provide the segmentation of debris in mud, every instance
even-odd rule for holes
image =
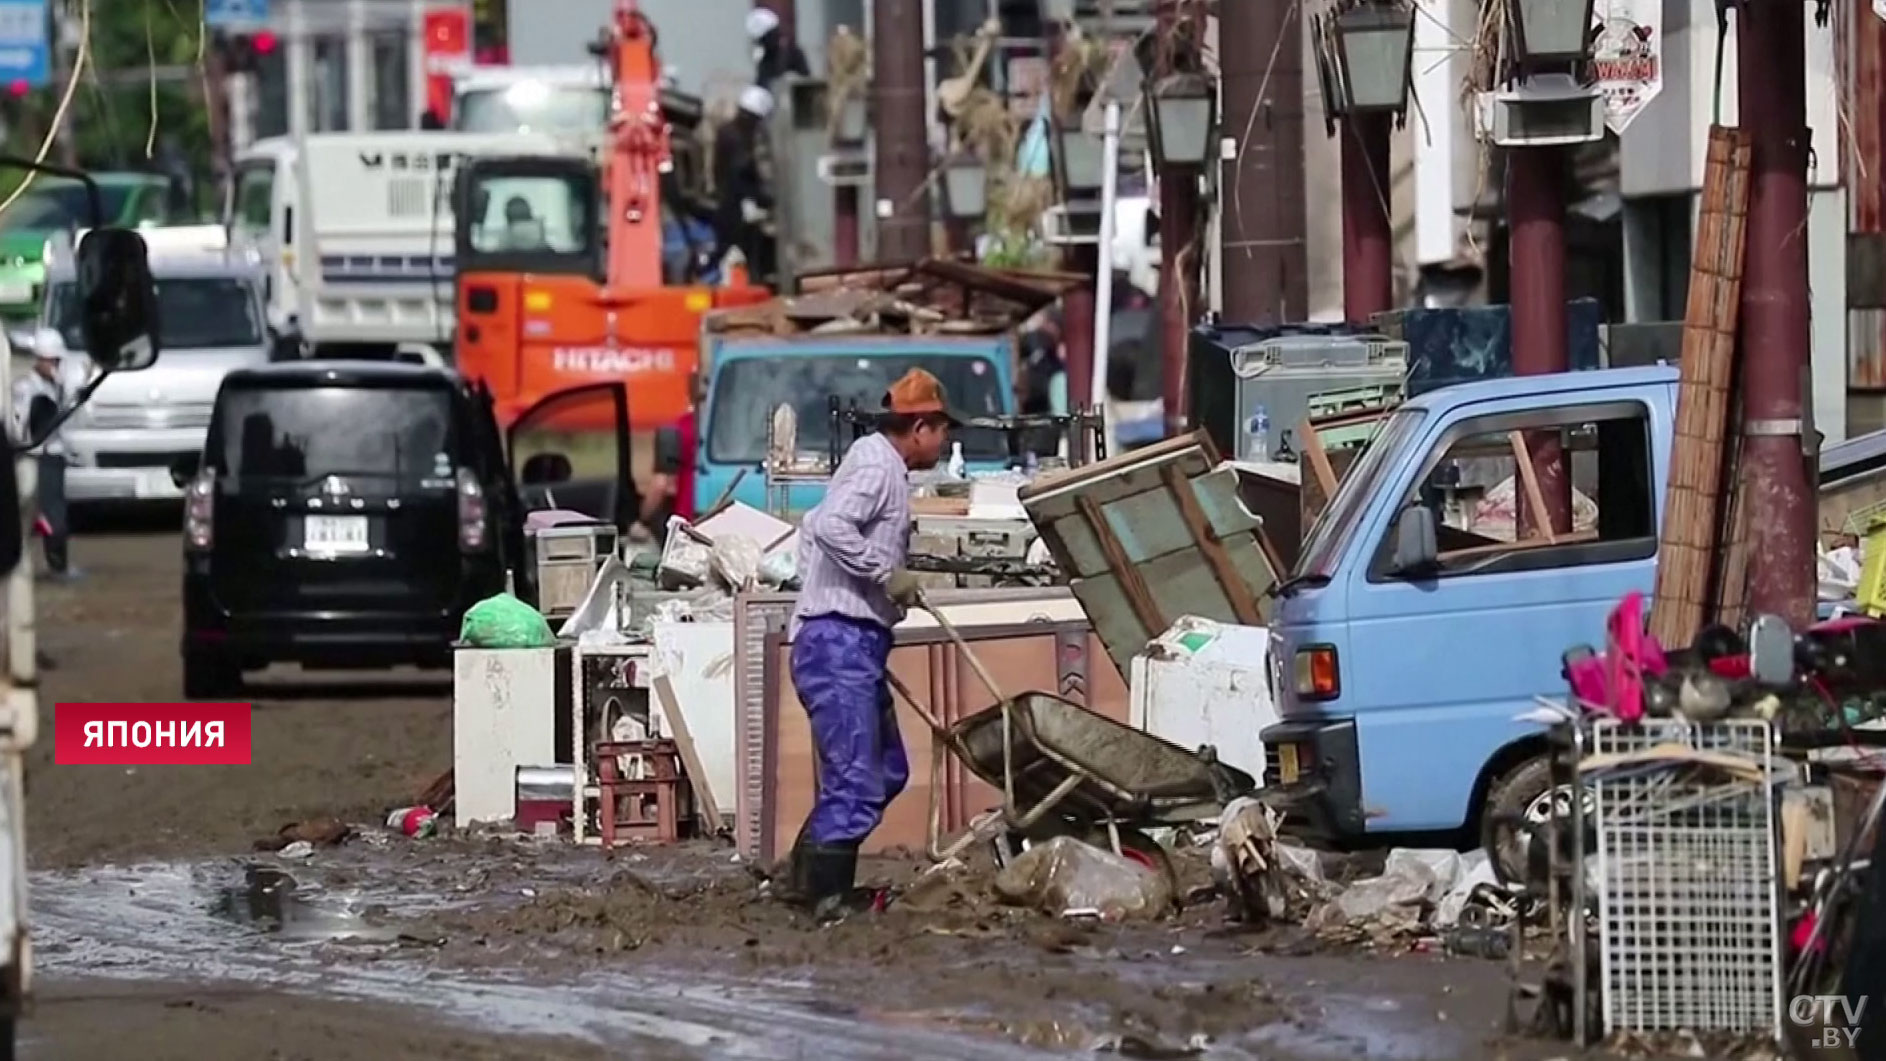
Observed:
[[[1125,1057],[1155,1061],[1193,1057],[1203,1053],[1210,1039],[1202,1034],[1195,1034],[1185,1043],[1174,1043],[1158,1036],[1135,1032],[1108,1035],[1093,1047],[1095,1052],[1113,1053]]]
[[[1166,877],[1112,852],[1063,835],[1024,851],[997,874],[994,884],[996,895],[1009,903],[1036,908],[1059,917],[1071,910],[1096,909],[1104,920],[1159,917],[1172,909],[1174,897]]]
[[[305,843],[312,849],[337,846],[353,836],[353,828],[336,818],[314,818],[283,825],[274,837],[259,839],[254,842],[253,849],[259,852],[282,852],[293,845]]]

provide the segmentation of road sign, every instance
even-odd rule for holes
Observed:
[[[51,81],[51,70],[49,40],[49,24],[47,0],[0,0],[0,82],[9,85],[23,83],[31,87],[43,87]]]
[[[1619,135],[1663,89],[1661,0],[1599,0],[1593,11],[1597,37],[1591,62],[1596,82],[1605,99],[1606,126]]]
[[[266,22],[270,14],[270,0],[204,0],[204,20],[209,26],[219,27]]]

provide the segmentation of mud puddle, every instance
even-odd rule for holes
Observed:
[[[560,975],[539,969],[447,970],[426,959],[432,952],[408,937],[388,936],[361,909],[396,898],[405,910],[456,905],[444,896],[385,895],[365,886],[345,895],[326,894],[281,869],[228,862],[163,864],[32,875],[38,972],[48,980],[107,979],[156,983],[220,983],[404,1006],[427,1006],[458,1025],[514,1035],[571,1036],[627,1051],[653,1041],[707,1058],[797,1058],[812,1056],[864,1061],[890,1056],[919,1056],[946,1061],[1023,1061],[1048,1055],[1030,1048],[907,1023],[875,1024],[851,1012],[832,1012],[809,985],[721,980],[691,972],[685,980],[573,964]]]

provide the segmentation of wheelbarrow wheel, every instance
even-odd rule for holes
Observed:
[[[1159,843],[1143,832],[1135,828],[1121,826],[1117,828],[1121,856],[1163,877],[1176,899],[1178,892],[1178,877],[1169,852]],[[1105,825],[1094,828],[1080,839],[1104,850],[1112,850],[1112,840]]]

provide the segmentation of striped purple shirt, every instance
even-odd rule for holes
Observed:
[[[903,619],[903,611],[889,599],[885,586],[892,572],[906,563],[911,531],[910,489],[906,464],[890,440],[878,432],[854,442],[830,481],[825,498],[802,518],[798,560],[801,587],[789,628],[789,636],[795,636],[808,618],[834,614],[875,623],[890,630]]]

